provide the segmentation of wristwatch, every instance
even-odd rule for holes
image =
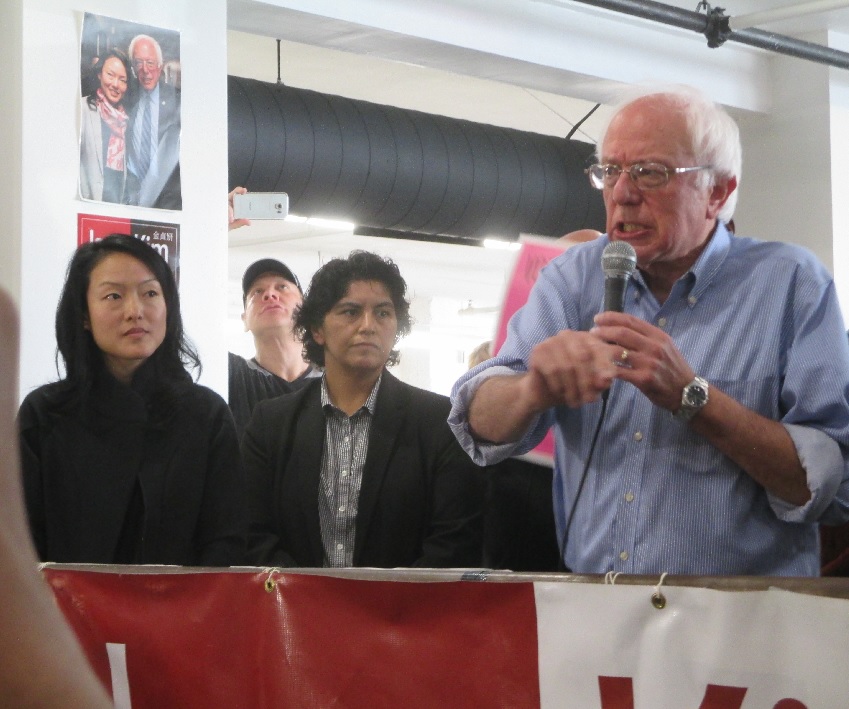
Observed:
[[[683,388],[681,402],[681,407],[673,414],[676,419],[687,422],[691,420],[707,403],[709,399],[709,383],[705,380],[697,375],[693,380]]]

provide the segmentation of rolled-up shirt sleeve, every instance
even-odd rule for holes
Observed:
[[[828,510],[832,506],[844,476],[846,465],[841,447],[837,442],[822,431],[806,426],[790,424],[783,424],[793,442],[801,464],[806,473],[807,483],[811,496],[807,503],[801,506],[796,506],[767,492],[770,505],[778,518],[787,522],[805,522],[826,521],[829,516]],[[840,522],[839,514],[834,510],[835,522]]]
[[[496,376],[515,375],[518,371],[504,364],[499,364],[497,357],[476,367],[468,372],[455,383],[451,395],[452,408],[448,420],[449,426],[462,447],[478,466],[492,465],[514,455],[519,455],[530,450],[541,441],[552,422],[552,417],[546,413],[535,416],[519,441],[509,443],[499,444],[477,439],[472,434],[469,422],[469,408],[474,397],[481,385],[489,379]]]
[[[788,522],[809,522],[841,523],[849,520],[849,366],[849,347],[833,281],[820,264],[811,264],[806,268],[798,267],[793,274],[793,314],[792,327],[785,330],[790,345],[785,352],[785,366],[782,372],[780,398],[781,413],[780,420],[792,439],[799,461],[805,472],[811,497],[803,506],[795,506],[768,494],[769,504],[779,519]]]

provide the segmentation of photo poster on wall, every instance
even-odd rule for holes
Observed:
[[[180,167],[181,105],[180,32],[88,13],[84,14],[80,46],[80,160],[79,193],[82,200],[173,210],[182,210]]]
[[[77,246],[96,241],[112,234],[124,234],[132,236],[147,243],[163,257],[173,273],[178,286],[180,281],[179,276],[180,226],[176,224],[88,214],[78,214],[78,233]]]

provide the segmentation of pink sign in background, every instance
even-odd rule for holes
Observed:
[[[530,237],[522,237],[522,243],[505,295],[497,323],[496,332],[493,342],[493,354],[497,354],[506,339],[507,325],[510,319],[526,302],[541,269],[549,262],[568,248],[568,244]],[[554,437],[551,429],[538,446],[522,457],[537,463],[552,466],[554,459]]]

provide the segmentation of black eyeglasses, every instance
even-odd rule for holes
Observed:
[[[597,189],[609,188],[614,186],[623,172],[627,173],[638,189],[650,189],[662,187],[667,184],[671,175],[703,170],[713,169],[712,165],[671,168],[659,163],[647,162],[633,164],[627,168],[612,163],[591,165],[585,171],[589,178],[591,185]]]

